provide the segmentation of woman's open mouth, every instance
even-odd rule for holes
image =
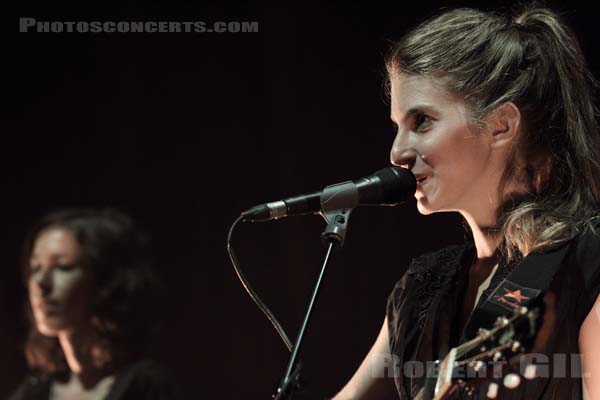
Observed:
[[[427,176],[422,176],[417,178],[417,185],[421,187],[427,182],[429,181],[429,177]]]

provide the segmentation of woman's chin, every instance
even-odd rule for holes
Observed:
[[[64,331],[68,328],[66,324],[62,321],[49,321],[38,321],[36,324],[37,329],[42,335],[46,336],[50,336],[52,337],[57,336],[60,331]]]
[[[429,215],[435,212],[435,211],[431,206],[425,197],[420,197],[422,198],[417,199],[417,208],[420,214],[425,215]]]
[[[56,337],[60,331],[60,329],[57,329],[53,327],[45,325],[38,325],[37,328],[40,333],[44,336],[51,337]]]

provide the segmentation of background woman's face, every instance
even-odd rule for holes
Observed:
[[[30,261],[29,298],[35,322],[39,331],[45,335],[54,336],[60,332],[76,329],[88,323],[90,315],[90,307],[94,286],[91,271],[80,263],[80,247],[73,233],[63,227],[49,227],[39,233],[34,243]]]
[[[391,79],[391,118],[398,127],[390,156],[392,164],[411,169],[418,181],[416,196],[418,210],[423,214],[428,214],[438,211],[471,211],[481,205],[497,187],[497,183],[490,179],[489,167],[490,149],[485,137],[468,123],[468,112],[463,102],[451,96],[433,81],[424,77],[401,74]]]

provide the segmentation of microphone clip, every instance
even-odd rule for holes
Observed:
[[[353,209],[337,209],[339,210],[322,211],[321,214],[327,223],[327,225],[321,236],[321,238],[324,244],[333,243],[336,245],[343,246],[348,228],[348,220]]]
[[[360,196],[356,185],[352,181],[348,181],[325,187],[320,197],[321,209],[320,213],[328,224],[321,237],[325,244],[332,242],[339,246],[343,246],[347,231],[349,218],[353,209],[359,205]]]

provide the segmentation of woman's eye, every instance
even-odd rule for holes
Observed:
[[[431,122],[431,118],[424,114],[418,114],[415,118],[415,131],[420,132],[426,131],[430,126]]]
[[[62,271],[68,271],[74,268],[74,265],[72,264],[61,264],[56,266],[58,267],[57,268]]]

